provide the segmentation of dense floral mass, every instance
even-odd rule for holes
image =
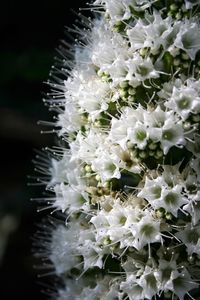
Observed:
[[[55,224],[51,238],[48,242],[48,255],[54,266],[56,274],[62,278],[64,287],[58,287],[55,298],[61,300],[69,299],[82,300],[116,300],[171,299],[175,300],[198,299],[200,274],[200,5],[200,1],[178,0],[173,1],[147,0],[95,0],[91,6],[96,15],[94,19],[84,20],[86,28],[79,37],[80,42],[75,45],[73,64],[70,56],[64,58],[60,72],[64,80],[57,80],[56,68],[51,82],[52,92],[46,100],[57,112],[56,128],[61,146],[53,148],[50,171],[51,177],[46,187],[53,195],[48,201],[53,209],[61,211],[65,218],[63,224]],[[63,50],[64,57],[68,51]]]

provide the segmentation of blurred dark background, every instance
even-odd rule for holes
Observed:
[[[29,199],[41,196],[41,189],[37,187],[27,187],[27,175],[32,175],[34,167],[31,161],[35,155],[34,149],[40,149],[53,143],[55,138],[52,134],[40,135],[41,127],[37,125],[37,120],[47,120],[52,117],[42,102],[43,93],[47,93],[47,88],[44,83],[48,78],[49,71],[54,61],[54,56],[58,54],[55,49],[59,44],[59,40],[64,38],[64,26],[72,26],[76,17],[71,10],[78,11],[78,7],[86,7],[86,1],[48,0],[32,0],[24,2],[20,0],[1,1],[0,18],[0,105],[0,132],[1,148],[0,163],[1,169],[0,192],[0,255],[4,245],[5,251],[3,257],[0,256],[0,299],[49,299],[46,295],[41,292],[42,288],[41,281],[37,276],[38,270],[33,267],[41,262],[32,255],[32,238],[44,213],[36,213],[38,203]]]

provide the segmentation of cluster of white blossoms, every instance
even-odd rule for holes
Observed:
[[[51,84],[52,92],[46,101],[57,111],[56,130],[61,144],[51,151],[52,155],[50,171],[51,177],[47,184],[47,189],[55,195],[47,200],[51,208],[62,213],[65,221],[55,225],[47,245],[49,258],[52,262],[56,273],[63,281],[64,287],[59,287],[54,297],[59,300],[118,300],[198,299],[200,274],[200,1],[184,0],[167,1],[155,0],[95,0],[91,6],[96,15],[94,19],[87,22],[74,51],[74,63],[65,56],[60,71],[62,79],[57,79],[59,72],[56,67]],[[64,56],[68,51],[63,50]]]

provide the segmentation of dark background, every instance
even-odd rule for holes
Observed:
[[[52,134],[40,135],[41,127],[37,125],[37,120],[47,120],[52,117],[42,102],[43,93],[47,92],[47,86],[43,83],[47,80],[51,66],[54,62],[54,56],[58,54],[55,49],[59,44],[59,40],[64,38],[64,26],[70,26],[74,23],[76,16],[70,9],[78,12],[78,7],[86,7],[86,1],[48,0],[32,0],[24,2],[20,0],[7,0],[1,2],[0,17],[0,132],[0,160],[0,172],[1,176],[0,183],[0,221],[6,213],[12,216],[16,224],[16,228],[9,236],[3,260],[0,265],[0,299],[46,299],[50,298],[41,292],[43,288],[41,279],[37,278],[38,270],[33,266],[40,264],[39,260],[32,255],[32,238],[37,228],[36,224],[40,222],[44,214],[36,212],[38,204],[34,201],[30,201],[30,198],[41,196],[41,189],[37,187],[27,187],[27,174],[33,175],[34,166],[31,162],[35,155],[34,149],[39,149],[53,143],[55,138]]]

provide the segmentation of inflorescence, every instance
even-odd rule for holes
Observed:
[[[92,19],[84,19],[85,28],[80,30],[79,40],[72,51],[61,48],[62,58],[53,69],[49,84],[52,90],[45,102],[57,112],[55,127],[60,145],[51,150],[50,178],[46,184],[46,189],[53,195],[47,200],[51,209],[61,211],[65,221],[54,226],[45,250],[55,269],[55,273],[63,280],[64,288],[59,287],[54,296],[59,300],[71,299],[82,300],[99,300],[190,299],[197,300],[200,276],[200,5],[200,1],[178,0],[173,1],[139,0],[96,0],[90,5],[96,16]],[[79,31],[75,25],[74,32]]]

